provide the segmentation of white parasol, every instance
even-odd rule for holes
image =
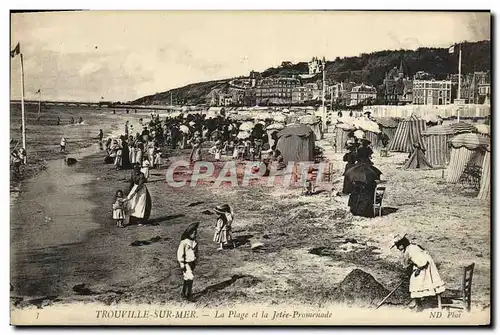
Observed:
[[[310,125],[314,125],[314,124],[318,123],[318,118],[317,120],[316,116],[310,115],[306,115],[299,118],[299,123],[304,124]]]
[[[271,130],[275,129],[278,130],[284,129],[284,125],[279,123],[274,123],[270,125],[265,129],[267,130]]]
[[[246,139],[250,137],[251,136],[250,132],[244,131],[240,131],[237,136],[238,139]]]
[[[365,138],[365,133],[361,130],[357,129],[359,130],[357,130],[354,132],[354,136],[359,139],[361,139]]]
[[[239,128],[240,131],[251,131],[254,127],[254,123],[250,122],[245,122],[241,124]]]
[[[277,122],[285,122],[286,120],[286,116],[281,114],[278,114],[273,116],[273,120]]]
[[[179,128],[179,130],[185,134],[189,134],[189,128],[185,125],[181,125]]]

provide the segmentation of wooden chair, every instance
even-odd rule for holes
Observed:
[[[463,277],[462,286],[461,290],[453,290],[455,291],[459,291],[458,294],[452,295],[446,295],[442,298],[453,301],[451,303],[442,304],[441,307],[446,308],[450,308],[461,309],[470,312],[471,308],[471,293],[472,281],[475,263],[473,263],[463,268],[464,272]],[[454,302],[461,302],[457,303]]]
[[[377,185],[377,186],[374,193],[374,197],[373,206],[374,216],[377,216],[377,210],[378,212],[378,216],[382,216],[382,206],[383,198],[385,193],[386,187]]]

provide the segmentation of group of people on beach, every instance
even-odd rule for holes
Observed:
[[[110,156],[121,148],[121,166],[128,164],[133,167],[128,193],[117,189],[112,208],[114,218],[118,227],[129,225],[143,225],[149,218],[151,211],[151,197],[147,188],[148,177],[143,164],[147,159],[153,159],[157,149],[168,146],[175,147],[181,142],[181,149],[191,145],[190,161],[194,162],[202,159],[201,148],[205,141],[212,140],[214,144],[208,151],[214,156],[215,161],[221,160],[224,153],[234,159],[242,159],[251,153],[250,146],[258,142],[260,160],[284,162],[278,149],[269,147],[267,141],[260,142],[261,138],[242,142],[243,148],[241,156],[240,150],[233,147],[237,139],[230,137],[225,140],[221,132],[209,135],[203,128],[197,130],[197,123],[191,124],[180,119],[176,122],[168,118],[160,127],[169,125],[167,131],[162,132],[162,138],[156,138],[148,126],[144,126],[144,131],[134,136],[122,136],[119,141],[106,145],[106,153]],[[439,297],[444,290],[444,284],[440,277],[433,259],[425,249],[411,242],[404,236],[395,236],[394,244],[403,254],[403,264],[410,267],[410,293],[416,307],[421,309],[423,298],[433,296]],[[181,297],[193,302],[193,283],[199,255],[198,232],[200,223],[196,222],[189,225],[182,234],[177,251],[177,260],[182,273],[183,281]],[[350,195],[349,204],[355,215],[367,215],[371,208],[373,193],[377,180],[362,183],[345,178],[343,192]],[[212,209],[217,214],[212,241],[218,245],[217,251],[222,251],[227,246],[237,247],[230,228],[234,222],[234,210],[228,203]],[[349,151],[344,156],[347,171],[353,167],[361,165],[374,166],[371,160],[373,152],[367,139],[358,139],[351,134],[344,145]],[[123,159],[126,146],[135,147],[135,154],[130,154],[131,150],[128,150],[128,159]],[[186,133],[171,131],[182,126],[189,126],[189,132]],[[232,148],[234,155],[229,155]],[[237,149],[238,155],[234,154]]]

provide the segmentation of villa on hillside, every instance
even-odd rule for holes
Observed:
[[[301,84],[300,80],[295,78],[281,77],[275,77],[273,78],[265,78],[260,81],[257,85],[255,89],[255,96],[256,104],[262,105],[267,103],[278,104],[288,104],[292,103],[292,91],[295,87],[299,87]]]
[[[359,104],[369,99],[376,99],[377,97],[377,90],[373,87],[368,85],[362,84],[357,86],[353,87],[350,93],[350,101],[349,105],[354,106]]]

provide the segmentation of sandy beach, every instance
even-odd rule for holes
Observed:
[[[165,182],[165,166],[158,170],[153,169],[147,186],[151,194],[153,206],[148,225],[117,228],[111,217],[111,206],[116,189],[128,190],[130,170],[116,171],[113,166],[103,164],[104,154],[91,144],[75,166],[64,166],[61,157],[48,163],[46,170],[23,182],[17,200],[11,204],[11,297],[14,309],[79,301],[109,304],[120,303],[180,303],[181,273],[175,256],[181,233],[193,221],[201,222],[199,233],[200,257],[194,288],[195,307],[229,306],[241,303],[271,305],[284,303],[301,306],[317,306],[336,303],[332,295],[335,289],[353,269],[362,268],[390,291],[401,279],[401,252],[390,248],[390,234],[404,231],[414,241],[430,251],[448,288],[459,288],[461,284],[461,268],[471,262],[476,264],[473,286],[473,309],[478,311],[490,306],[490,244],[490,212],[489,204],[476,199],[471,191],[458,186],[447,185],[441,177],[442,170],[415,171],[402,169],[401,164],[407,155],[394,153],[385,158],[375,153],[373,162],[382,172],[387,191],[384,206],[386,215],[371,219],[354,217],[348,212],[347,197],[330,197],[326,191],[309,197],[302,196],[300,189],[255,185],[251,187],[216,187],[207,182],[200,186],[174,189]],[[217,251],[217,244],[212,241],[217,216],[204,212],[222,203],[231,203],[235,212],[233,231],[237,244],[235,249]],[[97,134],[96,129],[105,128],[109,135],[125,123],[121,115],[107,115],[94,121],[95,125],[80,134],[83,143],[91,143]],[[318,143],[336,169],[334,186],[341,190],[342,153],[335,153],[329,142],[328,138]],[[187,157],[189,151],[172,152],[171,161]],[[57,141],[43,149],[57,155]],[[204,158],[214,159],[204,149]],[[55,187],[56,180],[65,181]],[[259,248],[251,248],[258,243],[263,245]]]

